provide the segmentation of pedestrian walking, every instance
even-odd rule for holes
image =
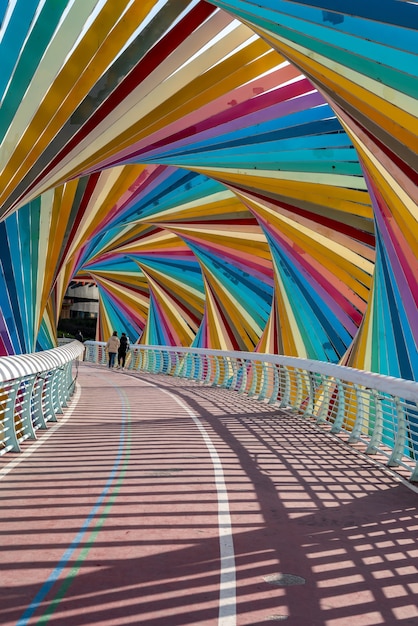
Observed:
[[[120,341],[117,334],[117,331],[114,331],[112,335],[108,340],[106,346],[108,353],[108,367],[113,369],[115,362],[116,357],[120,345]]]
[[[129,349],[129,339],[126,334],[127,333],[122,332],[120,340],[120,343],[118,351],[118,367],[123,370],[125,368],[126,356]]]

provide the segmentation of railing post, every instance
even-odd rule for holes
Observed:
[[[63,366],[56,370],[58,378],[57,392],[57,396],[59,405],[59,413],[63,413],[63,408],[67,407],[67,398],[66,379],[67,381],[65,367]]]
[[[160,367],[160,372],[165,374],[167,371],[168,370],[167,359],[168,354],[167,353],[163,348],[160,353],[161,364]]]
[[[284,372],[284,386],[285,386],[280,403],[279,404],[280,408],[288,407],[290,402],[290,389],[291,385],[290,376],[287,366],[283,366]]]
[[[47,421],[56,422],[57,418],[55,413],[54,398],[54,389],[53,380],[54,376],[53,372],[48,372],[50,373],[46,373],[45,382],[46,390],[44,412],[45,417]]]
[[[156,373],[160,373],[164,371],[164,354],[163,350],[159,350],[157,354],[158,355],[156,371],[158,372]]]
[[[35,389],[35,393],[33,405],[33,419],[35,424],[39,424],[39,428],[42,430],[47,430],[47,425],[43,411],[42,400],[44,392],[45,382],[45,377],[38,374],[36,381],[37,383],[34,388]]]
[[[212,383],[212,386],[218,386],[220,375],[220,371],[218,355],[214,357],[215,361],[215,368],[214,379]]]
[[[144,363],[145,355],[145,351],[140,348],[137,353],[138,357],[138,367],[137,365],[136,369],[142,371],[144,370]]]
[[[175,370],[173,375],[175,376],[179,376],[180,374],[181,365],[182,361],[178,353],[176,353],[175,356],[176,361]]]
[[[251,367],[252,379],[250,388],[247,393],[248,397],[253,397],[255,394],[258,384],[258,363],[257,361],[253,361],[252,363],[251,361]]]
[[[201,358],[199,354],[195,354],[197,355],[194,355],[194,378],[199,382],[201,381],[202,373],[202,369]]]
[[[27,385],[25,392],[25,396],[22,408],[21,418],[25,437],[32,440],[36,439],[36,434],[33,426],[32,419],[32,406],[33,392],[36,379],[36,376],[32,376],[26,383]]]
[[[188,378],[191,379],[195,379],[196,377],[196,358],[193,354],[189,356],[190,364],[189,370],[189,374]]]
[[[248,381],[247,371],[248,363],[245,359],[241,359],[239,360],[240,364],[239,371],[240,372],[241,382],[238,391],[239,395],[245,393],[247,387]]]
[[[327,418],[329,410],[330,387],[328,379],[324,381],[322,375],[321,377],[322,398],[320,401],[320,405],[319,410],[317,414],[316,420],[316,424],[319,424],[327,422]]]
[[[263,401],[265,400],[267,394],[268,384],[268,367],[267,365],[264,361],[262,364],[262,373],[261,388],[260,392],[258,396],[258,400]]]
[[[375,390],[372,390],[372,396],[374,400],[374,404],[375,416],[374,425],[370,440],[366,450],[366,454],[376,454],[379,446],[381,444],[383,432],[383,418],[382,401],[383,397]]]
[[[387,464],[389,468],[390,467],[394,467],[399,465],[400,458],[403,456],[405,448],[405,444],[407,436],[407,427],[405,414],[401,406],[401,403],[399,397],[395,397],[395,403],[397,419],[397,427],[394,445],[392,451],[392,453]]]
[[[273,366],[273,382],[272,391],[270,395],[270,397],[268,401],[268,404],[273,404],[277,402],[278,395],[279,391],[279,377],[277,369],[278,367],[275,363]]]
[[[19,381],[15,381],[15,384],[11,386],[10,390],[6,392],[7,394],[7,407],[5,411],[3,423],[4,423],[4,431],[7,431],[8,437],[10,443],[6,447],[8,451],[19,452],[21,451],[19,441],[16,433],[15,422],[15,410],[17,395],[19,387]]]
[[[225,388],[229,387],[228,383],[229,371],[229,362],[225,356],[221,356],[221,360],[223,367],[223,372],[222,381],[220,385],[221,388]]]
[[[294,404],[293,409],[300,412],[300,408],[302,403],[302,390],[303,388],[301,378],[301,373],[299,369],[295,369],[296,387],[296,395]]]
[[[232,377],[230,385],[230,388],[235,390],[237,385],[238,377],[238,361],[239,360],[235,359],[231,361],[232,371]]]
[[[66,381],[67,399],[71,397],[74,393],[75,389],[75,377],[74,379],[72,374],[73,366],[73,362],[69,362],[66,366]]]
[[[353,443],[357,442],[360,438],[363,428],[365,411],[364,402],[362,391],[358,385],[354,384],[353,386],[355,390],[356,398],[356,416],[354,425],[350,436],[348,440],[349,443]]]
[[[205,366],[204,368],[205,360],[205,356],[201,354],[202,355],[198,355],[199,361],[199,367],[198,378],[199,382],[203,382],[205,373]]]
[[[304,375],[308,392],[308,397],[306,406],[303,413],[304,416],[308,415],[311,416],[313,415],[314,405],[315,387],[313,378],[314,374],[310,372],[305,372]]]
[[[206,369],[206,374],[205,379],[203,382],[204,385],[209,385],[210,381],[212,377],[212,357],[206,354],[205,353]]]
[[[331,433],[335,434],[341,431],[345,415],[345,395],[344,388],[340,380],[337,380],[336,385],[337,383],[338,395],[338,408],[336,417],[333,424],[331,428]]]
[[[292,370],[294,377],[295,395],[293,405],[293,410],[299,413],[303,413],[302,409],[304,396],[303,394],[304,390],[304,385],[305,381],[303,372],[299,368],[295,368]]]
[[[163,351],[163,359],[164,363],[163,372],[168,375],[171,371],[172,365],[171,353],[167,351]]]

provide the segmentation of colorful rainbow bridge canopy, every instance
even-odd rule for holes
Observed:
[[[275,353],[333,362],[418,381],[418,3],[401,0],[230,0],[209,2],[197,0],[11,0],[0,5],[0,355],[25,353],[56,346],[56,329],[65,293],[72,279],[95,282],[100,293],[97,340],[105,340],[114,329],[127,331],[132,341],[154,345],[172,345]]]

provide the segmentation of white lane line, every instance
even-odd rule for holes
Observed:
[[[214,471],[214,475],[217,492],[218,506],[218,526],[220,550],[220,560],[221,564],[219,605],[218,626],[236,626],[236,578],[235,557],[228,496],[221,460],[206,430],[198,417],[184,402],[169,391],[159,388],[164,393],[172,397],[192,418],[204,440],[210,455]]]
[[[81,395],[81,388],[77,382],[75,392],[72,399],[70,407],[66,409],[63,417],[57,422],[52,422],[53,425],[49,427],[47,432],[39,439],[33,443],[23,452],[19,454],[19,457],[9,462],[5,467],[0,470],[0,480],[3,478],[14,469],[22,462],[29,457],[55,433],[57,429],[64,425],[69,420],[77,405]]]
[[[220,590],[219,613],[218,622],[219,626],[235,626],[236,622],[236,581],[234,548],[228,496],[222,465],[215,447],[199,418],[192,413],[188,407],[179,402],[189,413],[200,432],[206,444],[212,461],[218,500],[218,519],[220,550],[221,573],[220,582]]]

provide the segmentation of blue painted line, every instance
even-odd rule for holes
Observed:
[[[55,569],[50,575],[16,624],[16,626],[27,626],[29,620],[39,606],[61,574],[74,552],[79,546],[90,525],[97,513],[108,493],[114,481],[121,463],[124,451],[125,443],[126,421],[126,414],[124,405],[122,401],[122,423],[117,456],[107,482],[93,507],[84,522],[80,530],[63,555]],[[120,396],[119,390],[117,390]]]

